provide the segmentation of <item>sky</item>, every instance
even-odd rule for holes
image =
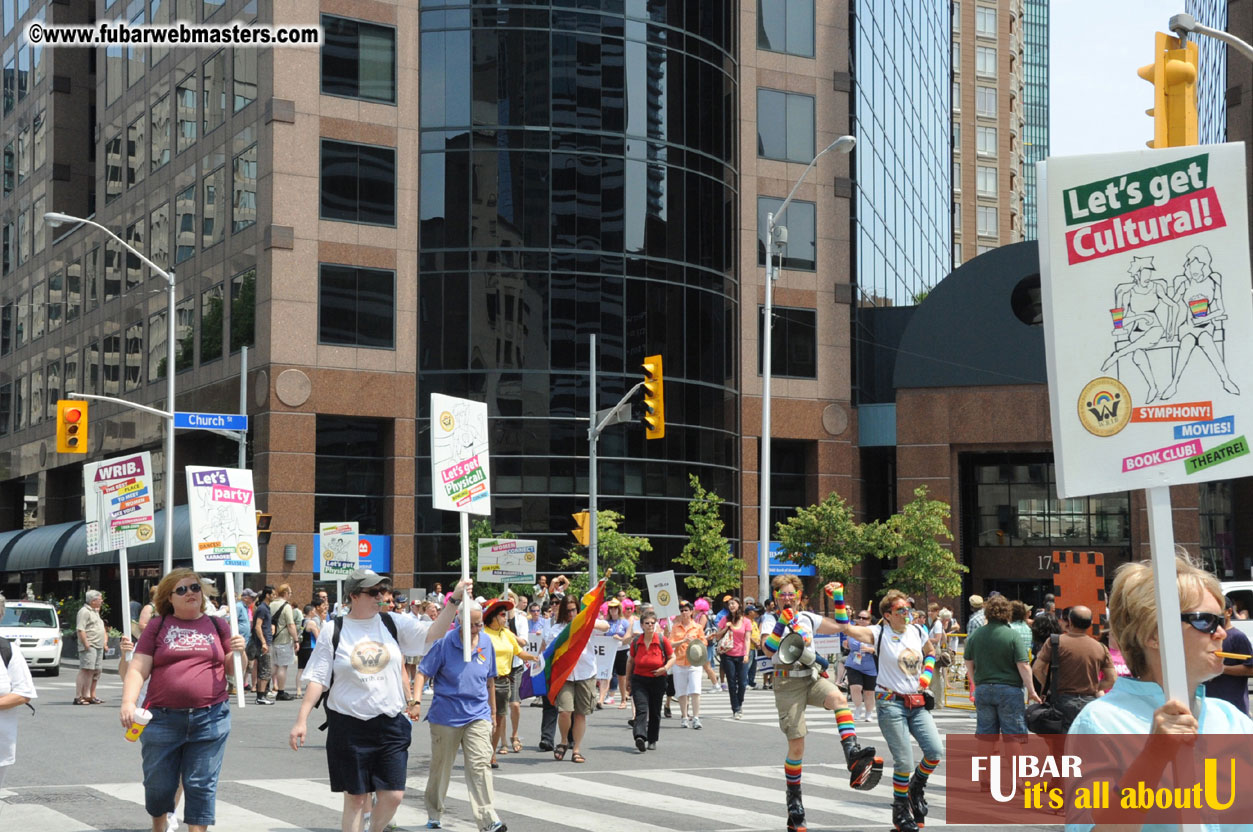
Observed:
[[[1169,32],[1168,23],[1171,15],[1184,12],[1185,0],[1051,0],[1050,13],[1050,154],[1059,156],[1143,149],[1152,135],[1152,120],[1143,111],[1152,106],[1152,86],[1138,77],[1136,69],[1152,62],[1155,31]]]

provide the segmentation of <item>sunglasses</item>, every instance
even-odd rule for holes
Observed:
[[[907,614],[913,612],[913,607],[907,606],[900,606],[895,608],[890,612],[897,614]]]
[[[174,587],[173,593],[177,595],[182,596],[188,593],[199,593],[203,590],[201,584],[197,583],[193,583],[188,585]]]
[[[376,598],[389,590],[382,588],[375,587],[369,589],[361,590],[362,594],[366,594],[373,598]]]
[[[1181,621],[1189,624],[1195,629],[1201,632],[1212,635],[1216,633],[1219,628],[1226,626],[1226,619],[1224,615],[1205,612],[1190,612],[1181,614]]]

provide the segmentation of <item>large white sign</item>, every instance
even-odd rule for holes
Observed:
[[[524,583],[533,584],[536,580],[536,563],[537,541],[517,539],[485,539],[479,541],[477,549],[478,563],[477,583]]]
[[[490,516],[490,480],[487,407],[485,403],[438,394],[431,394],[431,431],[432,491],[434,508]]]
[[[261,568],[256,529],[256,514],[252,474],[251,470],[216,467],[187,466],[186,471],[193,563],[196,572],[238,572],[259,573]]]
[[[613,674],[613,668],[616,657],[618,642],[613,637],[596,633],[590,640],[590,647],[595,657],[597,679],[610,679]]]
[[[1253,475],[1247,435],[1253,428],[1253,362],[1247,361],[1253,329],[1244,153],[1241,143],[1049,159],[1040,165],[1040,183],[1048,201],[1040,213],[1040,247],[1044,330],[1058,490],[1062,498]]]
[[[151,477],[152,469],[150,453],[143,453],[85,464],[83,469],[86,523],[87,551],[89,555],[145,544],[152,541],[155,535],[154,508]]]
[[[343,580],[359,567],[359,522],[319,523],[320,543],[322,547],[320,581],[338,581]]]
[[[646,577],[650,600],[659,619],[674,617],[679,614],[679,598],[676,577],[673,569],[668,571],[648,574]]]

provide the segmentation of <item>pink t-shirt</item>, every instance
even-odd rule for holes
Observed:
[[[194,620],[183,620],[171,615],[153,617],[145,628],[135,648],[137,652],[151,656],[153,661],[145,707],[184,708],[199,708],[217,704],[228,699],[225,671],[226,641],[229,636],[226,623],[213,616],[203,615]]]
[[[742,617],[739,625],[734,627],[728,623],[724,622],[726,631],[732,634],[732,648],[723,655],[742,659],[747,653],[747,640],[751,630],[751,621],[746,617]]]

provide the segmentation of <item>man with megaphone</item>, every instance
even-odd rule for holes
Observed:
[[[850,784],[854,789],[869,790],[878,783],[882,775],[883,759],[876,756],[874,747],[863,747],[858,744],[852,713],[845,696],[830,680],[819,675],[812,638],[816,634],[833,634],[839,631],[837,622],[814,613],[799,610],[802,585],[798,576],[780,575],[771,582],[779,612],[773,631],[762,639],[763,652],[771,658],[774,668],[774,693],[780,727],[788,740],[788,751],[784,766],[787,785],[786,789],[789,832],[806,832],[805,817],[801,793],[801,774],[807,728],[805,716],[806,706],[811,705],[834,712],[850,774]]]

